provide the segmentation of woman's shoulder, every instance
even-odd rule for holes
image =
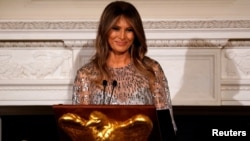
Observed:
[[[145,58],[145,64],[146,62],[147,66],[151,67],[152,69],[155,73],[158,72],[162,72],[163,70],[163,69],[160,63],[156,60],[152,58],[148,57]]]
[[[144,59],[144,62],[149,66],[154,67],[152,68],[156,67],[159,67],[160,65],[160,63],[156,60],[150,57],[146,56]]]
[[[92,79],[96,79],[98,77],[98,73],[94,63],[92,62],[90,62],[85,64],[79,69],[78,69],[77,73],[77,77],[81,78]]]
[[[95,70],[95,66],[93,62],[89,62],[85,64],[79,69],[78,68],[78,72],[84,73],[88,73],[88,74],[92,72],[92,74]]]

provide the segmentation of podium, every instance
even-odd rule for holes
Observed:
[[[53,110],[57,123],[60,141],[121,141],[162,141],[160,131],[156,110],[153,105],[53,105]]]

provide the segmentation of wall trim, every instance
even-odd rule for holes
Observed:
[[[147,29],[172,29],[176,30],[191,29],[210,29],[208,30],[215,29],[250,29],[250,20],[154,20],[150,21],[143,21],[144,28]],[[0,23],[0,30],[63,30],[82,29],[86,30],[87,29],[92,30],[96,29],[97,25],[98,25],[98,21],[93,20],[85,21],[73,21],[63,20],[59,21],[47,20],[49,21],[41,20],[19,20],[21,21],[15,20],[1,20]]]
[[[143,21],[144,27],[146,33],[147,39],[210,39],[244,39],[250,37],[250,20],[152,20],[150,21]],[[0,20],[0,40],[44,40],[48,39],[51,40],[82,39],[94,39],[96,35],[96,29],[99,22],[94,20],[84,21],[73,21],[63,20],[59,21],[47,20],[49,21],[41,20],[19,20]]]
[[[250,45],[250,39],[235,40],[219,39],[189,39],[191,40],[185,39],[172,40],[170,39],[151,39],[147,40],[147,45],[150,47],[160,47],[164,48],[175,47],[198,48],[200,47],[205,48],[222,48],[245,47],[249,47]],[[30,40],[20,40],[22,41],[12,40],[9,41],[5,40],[0,41],[0,48],[16,48],[24,47],[22,48],[39,47],[57,47],[55,48],[64,47],[70,48],[75,47],[94,47],[94,39],[72,40],[74,39],[70,40],[36,40],[38,41]]]

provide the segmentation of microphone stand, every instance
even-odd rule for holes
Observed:
[[[107,80],[103,80],[103,88],[104,86],[103,93],[103,104],[105,104],[105,98],[106,100],[105,96],[105,92],[107,84]]]
[[[110,104],[113,94],[114,89],[117,85],[117,81],[115,80],[113,80],[112,85],[112,90],[110,98],[108,103]]]

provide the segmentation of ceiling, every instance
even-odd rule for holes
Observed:
[[[143,19],[245,19],[250,19],[250,0],[127,0],[136,6],[141,15]],[[86,20],[84,19],[93,20],[98,20],[101,13],[104,8],[111,0],[0,0],[0,20]]]

